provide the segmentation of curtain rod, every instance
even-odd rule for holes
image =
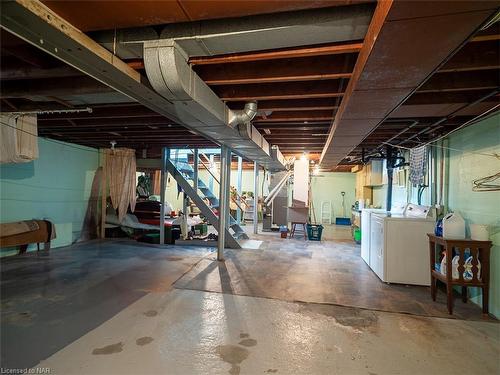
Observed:
[[[74,109],[65,109],[43,110],[23,111],[1,112],[3,114],[21,115],[34,114],[49,114],[76,113],[80,113],[85,112],[92,113],[92,108],[88,107],[84,108]]]

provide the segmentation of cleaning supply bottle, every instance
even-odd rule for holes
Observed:
[[[465,239],[466,235],[465,234],[465,221],[459,213],[455,212],[454,213],[450,213],[445,216],[442,220],[442,234],[443,238],[452,239]]]

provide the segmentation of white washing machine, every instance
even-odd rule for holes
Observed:
[[[372,213],[371,218],[370,251],[370,267],[383,282],[419,285],[430,285],[430,275],[428,241],[427,233],[434,233],[435,217],[434,210],[428,207],[409,204],[402,214]]]
[[[373,213],[384,213],[388,212],[384,209],[378,209],[368,208],[362,210],[361,215],[361,256],[364,261],[370,266],[370,248],[371,226],[371,217]],[[393,213],[400,214],[405,210],[406,204],[400,203],[394,203],[392,211]]]

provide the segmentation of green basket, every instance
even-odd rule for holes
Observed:
[[[307,229],[308,239],[312,241],[321,241],[323,226],[321,225],[307,224]]]

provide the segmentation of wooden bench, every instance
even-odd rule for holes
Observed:
[[[36,243],[38,252],[40,249],[39,243],[44,243],[44,250],[47,251],[50,249],[50,245],[51,239],[55,238],[54,225],[50,221],[42,220],[31,220],[26,222],[32,222],[37,224],[38,229],[28,231],[11,235],[4,236],[4,234],[0,232],[0,247],[15,247],[19,246],[19,254],[25,253],[29,244]]]

